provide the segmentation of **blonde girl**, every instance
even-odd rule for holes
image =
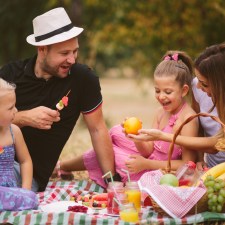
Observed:
[[[21,131],[20,128],[13,124],[12,123],[16,113],[18,112],[15,106],[16,101],[15,90],[15,85],[8,83],[0,78],[0,211],[5,210],[21,210],[34,208],[37,206],[36,195],[31,191],[29,191],[31,188],[33,171],[31,158],[30,156]],[[21,169],[22,183],[18,183],[16,178],[14,174],[14,164],[15,156],[18,161]]]

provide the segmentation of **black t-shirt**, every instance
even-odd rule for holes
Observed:
[[[53,124],[51,130],[44,130],[33,128],[28,126],[21,128],[33,162],[34,172],[34,177],[39,185],[39,191],[43,191],[45,188],[62,150],[72,131],[81,112],[82,113],[87,113],[96,109],[102,102],[101,90],[98,77],[94,74],[92,70],[85,65],[79,64],[77,63],[73,65],[68,76],[62,79],[61,78],[53,77],[47,81],[41,78],[37,78],[34,73],[34,68],[36,57],[22,61],[18,61],[10,63],[0,69],[0,77],[8,81],[16,84],[16,106],[18,111],[27,110],[40,106],[45,106],[56,110],[56,105],[59,101],[64,96],[71,90],[68,96],[68,106],[63,108],[60,112],[61,120]]]

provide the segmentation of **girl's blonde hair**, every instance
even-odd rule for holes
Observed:
[[[14,91],[16,89],[16,85],[14,83],[10,83],[1,78],[0,79],[0,96],[1,96],[3,91]]]
[[[12,83],[10,83],[6,81],[1,78],[0,79],[0,97],[3,97],[6,93],[4,92],[9,91],[15,91],[16,87],[16,85]]]
[[[160,77],[165,76],[175,76],[175,80],[179,83],[182,88],[185,84],[191,87],[193,76],[193,64],[192,60],[188,55],[188,54],[182,51],[167,51],[165,55],[163,56],[162,60],[155,69],[154,76]]]

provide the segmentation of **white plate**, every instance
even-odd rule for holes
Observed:
[[[38,207],[44,212],[54,212],[56,213],[65,212],[67,211],[69,206],[82,205],[73,201],[57,201],[59,202],[54,202],[44,205]]]
[[[52,213],[56,213],[65,212],[67,211],[69,206],[73,206],[80,205],[80,206],[82,205],[81,203],[77,203],[73,201],[56,201],[58,202],[54,202],[44,205],[40,205],[39,208],[41,210],[44,212]],[[98,210],[93,208],[93,209],[88,207],[87,215],[88,214],[93,214],[97,213],[99,214],[106,215],[114,217],[118,217],[120,215],[108,214],[107,212],[107,208]]]

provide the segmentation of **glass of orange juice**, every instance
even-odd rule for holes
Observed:
[[[124,204],[120,206],[120,219],[126,222],[133,222],[135,223],[139,221],[139,219],[138,212],[134,206],[134,204],[132,203],[126,203],[128,204]]]
[[[139,188],[138,183],[136,182],[130,181],[132,182],[126,182],[126,188],[125,192],[127,195],[128,201],[131,203],[133,203],[136,209],[136,210],[140,211],[141,207],[141,192]]]

